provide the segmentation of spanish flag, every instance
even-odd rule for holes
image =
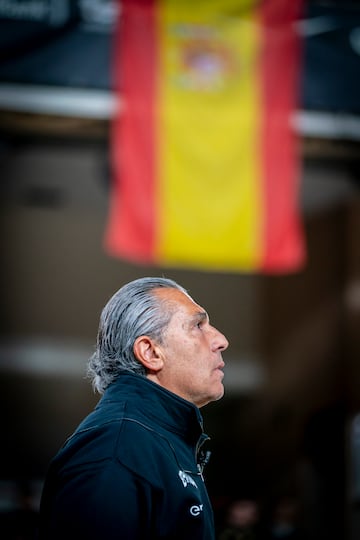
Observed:
[[[297,108],[301,49],[294,22],[299,18],[301,0],[122,0],[115,50],[115,82],[123,105],[113,122],[111,147],[114,175],[105,243],[108,253],[138,263],[216,271],[271,273],[297,271],[304,261],[304,245],[298,208],[298,179],[300,172],[297,141],[290,124],[291,113]]]

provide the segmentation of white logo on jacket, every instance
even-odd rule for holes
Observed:
[[[189,484],[195,487],[196,488],[198,488],[197,484],[191,476],[185,472],[181,470],[180,469],[178,474],[182,482],[184,487],[187,487]]]
[[[196,517],[199,516],[200,512],[204,511],[203,510],[203,504],[199,504],[201,505],[195,505],[190,508],[190,514]]]

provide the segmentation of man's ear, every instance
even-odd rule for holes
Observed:
[[[160,348],[156,344],[149,336],[144,335],[137,338],[134,343],[133,349],[135,357],[140,361],[149,372],[157,372],[161,370],[163,366],[163,359]]]

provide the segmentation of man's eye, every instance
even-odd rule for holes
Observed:
[[[201,329],[203,324],[202,322],[199,322],[195,325],[200,329]]]

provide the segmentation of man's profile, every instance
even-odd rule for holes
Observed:
[[[205,453],[202,446],[208,437],[204,433],[199,408],[224,396],[222,352],[229,346],[226,338],[210,324],[206,311],[196,303],[180,285],[166,278],[141,278],[125,285],[114,294],[102,311],[95,352],[89,362],[88,370],[95,388],[102,396],[94,411],[82,422],[53,460],[46,478],[41,503],[40,539],[135,540],[161,539],[214,540],[213,514],[202,475]]]

